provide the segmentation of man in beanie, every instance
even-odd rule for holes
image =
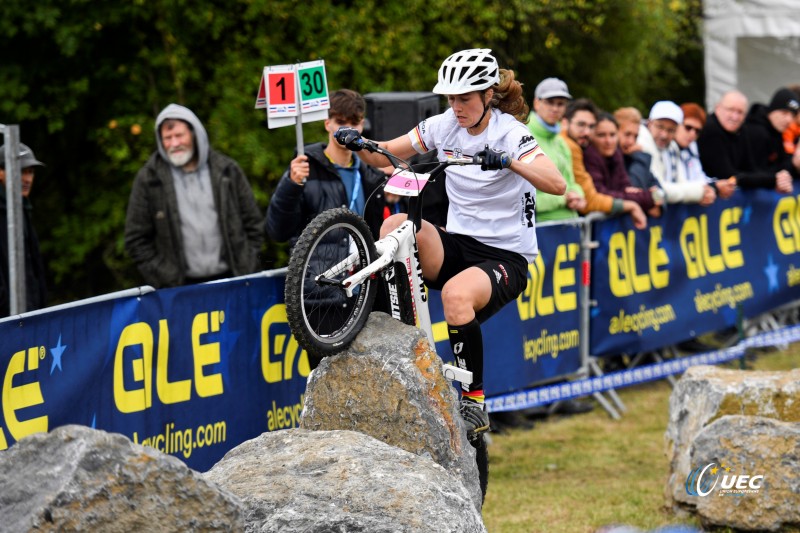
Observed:
[[[749,101],[746,96],[738,90],[731,90],[724,93],[714,107],[714,111],[708,118],[701,134],[697,140],[699,153],[704,171],[709,175],[717,178],[717,187],[723,180],[729,186],[742,189],[765,188],[782,190],[789,181],[784,176],[778,182],[775,172],[756,170],[743,130]]]
[[[754,166],[754,170],[761,171],[775,176],[776,188],[779,192],[788,193],[792,192],[792,179],[800,177],[798,170],[800,166],[800,155],[793,161],[792,156],[785,151],[783,140],[783,133],[790,125],[800,109],[800,96],[787,88],[780,88],[774,94],[768,106],[757,103],[751,107],[743,127],[743,132]]]
[[[19,158],[21,174],[23,217],[23,230],[25,265],[26,299],[25,311],[29,311],[39,309],[45,306],[46,298],[46,287],[44,263],[41,256],[38,238],[32,223],[32,205],[29,199],[29,195],[33,184],[36,167],[45,166],[42,162],[37,160],[32,150],[24,144],[19,143]],[[5,162],[6,158],[5,145],[0,147],[0,318],[10,315],[10,293],[8,259],[8,253],[6,175]]]
[[[234,160],[212,149],[205,129],[196,115],[186,107],[170,103],[157,117],[155,127],[157,149],[136,176],[130,196],[125,227],[125,248],[148,284],[158,288],[198,283],[256,272],[260,269],[259,254],[263,241],[263,217],[244,172]]]

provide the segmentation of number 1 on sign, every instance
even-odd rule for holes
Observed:
[[[265,67],[265,74],[267,90],[267,118],[272,118],[277,119],[285,117],[296,117],[300,107],[297,103],[298,97],[296,93],[297,90],[296,73],[294,65],[283,65],[275,67]]]
[[[294,81],[294,73],[286,72],[281,73],[271,73],[269,76],[269,99],[270,105],[289,105],[296,106],[296,99]]]

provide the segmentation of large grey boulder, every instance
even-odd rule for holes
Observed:
[[[458,478],[430,459],[388,445],[364,434],[350,431],[315,431],[292,429],[273,433],[265,433],[240,445],[227,453],[205,476],[238,496],[244,503],[246,510],[246,531],[263,533],[340,532],[389,533],[485,533],[480,514],[475,508],[469,494]]]
[[[790,525],[800,526],[800,424],[783,422],[765,417],[752,416],[726,415],[707,426],[697,435],[692,446],[691,455],[692,464],[703,466],[713,463],[719,469],[715,474],[708,470],[704,476],[712,483],[716,480],[717,484],[708,496],[693,496],[694,511],[706,526],[725,526],[744,531],[781,531]]]
[[[371,313],[364,328],[349,348],[336,356],[325,358],[312,375],[307,387],[300,427],[312,430],[348,430],[360,432],[417,455],[430,458],[462,481],[472,497],[476,509],[480,510],[482,500],[474,449],[467,440],[463,422],[458,410],[458,395],[452,384],[442,373],[442,362],[419,329],[404,324],[383,313]]]
[[[171,532],[200,531],[239,531],[243,529],[241,505],[233,495],[209,482],[179,460],[153,449],[134,444],[124,436],[74,425],[60,427],[49,433],[34,434],[21,440],[0,455],[0,530],[12,532],[41,531],[96,531],[113,532],[150,531]]]
[[[665,437],[670,465],[669,477],[665,491],[668,505],[677,511],[684,510],[695,512],[699,500],[703,500],[703,505],[707,505],[708,497],[703,498],[687,493],[686,482],[691,471],[699,466],[696,461],[706,462],[724,461],[726,457],[709,455],[712,451],[697,447],[696,438],[715,422],[727,416],[742,416],[767,418],[789,424],[775,426],[784,429],[794,429],[800,422],[800,369],[778,372],[729,370],[710,366],[696,366],[688,369],[677,383],[670,397],[669,420]],[[780,462],[768,467],[771,472],[777,472],[782,469]],[[763,450],[753,448],[754,459],[765,454]],[[783,436],[775,436],[778,440],[786,438],[792,439],[791,431]],[[767,505],[767,500],[761,496],[757,500]],[[764,429],[764,424],[760,423],[759,428]],[[746,460],[742,465],[749,464]]]

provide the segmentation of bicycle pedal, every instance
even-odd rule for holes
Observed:
[[[472,372],[459,368],[449,364],[443,364],[442,369],[444,377],[452,381],[457,381],[463,384],[471,384],[473,377]]]

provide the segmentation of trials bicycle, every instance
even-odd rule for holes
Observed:
[[[426,335],[433,348],[435,344],[416,240],[417,229],[421,228],[422,194],[426,185],[441,176],[450,165],[481,165],[485,161],[480,156],[452,158],[437,163],[429,173],[416,173],[412,166],[371,141],[359,138],[362,148],[386,156],[397,169],[383,186],[386,192],[409,198],[408,218],[397,228],[376,242],[367,224],[360,216],[344,207],[327,210],[316,217],[304,230],[293,248],[286,277],[285,300],[288,322],[293,335],[310,356],[322,357],[341,352],[352,342],[363,327],[372,309],[381,277],[386,283],[391,316],[407,324],[419,327]],[[488,457],[485,440],[482,434],[470,442],[475,448],[482,493],[485,494],[488,480]],[[472,373],[446,363],[442,369],[446,378],[469,384],[472,379]]]

